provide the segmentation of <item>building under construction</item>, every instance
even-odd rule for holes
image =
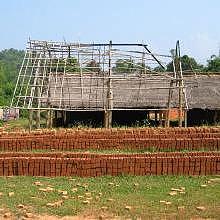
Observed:
[[[91,115],[101,119],[103,126],[107,128],[111,127],[114,119],[123,120],[129,120],[133,117],[140,116],[141,118],[152,119],[162,126],[170,126],[170,112],[173,108],[177,109],[178,115],[178,126],[187,126],[187,113],[190,107],[194,108],[196,104],[191,95],[198,86],[198,81],[196,77],[184,78],[181,66],[180,51],[179,42],[177,42],[175,52],[172,56],[153,53],[146,44],[117,44],[112,42],[99,44],[89,44],[58,42],[54,42],[30,40],[27,44],[26,51],[18,77],[14,93],[11,104],[11,107],[29,110],[30,129],[33,127],[40,128],[42,120],[46,119],[46,126],[49,127],[56,125],[66,126],[79,118]],[[163,71],[168,63],[173,63],[173,73],[167,73]],[[219,101],[215,109],[220,109]]]

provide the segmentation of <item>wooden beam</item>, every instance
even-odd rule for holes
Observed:
[[[32,129],[33,123],[33,111],[31,108],[29,111],[29,131],[33,130]]]

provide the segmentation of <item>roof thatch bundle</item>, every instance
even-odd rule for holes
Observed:
[[[96,73],[92,74],[85,74],[81,75],[76,73],[75,74],[67,75],[59,74],[57,75],[51,74],[49,86],[49,102],[51,106],[58,108],[64,108],[71,110],[102,110],[107,108],[107,83],[108,79]],[[149,74],[142,75],[134,74],[123,76],[123,74],[114,74],[111,82],[111,86],[113,95],[113,109],[136,109],[159,108],[166,108],[167,106],[170,83],[172,77],[168,74],[155,75]],[[214,75],[209,76],[205,75],[200,75],[198,76],[184,76],[184,81],[187,101],[189,108],[216,109],[220,109],[220,75]],[[173,96],[171,104],[172,107],[178,107],[178,87],[173,89]]]

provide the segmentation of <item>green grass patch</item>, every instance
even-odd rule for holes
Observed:
[[[151,147],[153,148],[133,149],[84,149],[60,150],[60,151],[56,149],[49,151],[51,150],[45,149],[41,149],[29,150],[25,149],[19,152],[41,153],[45,153],[52,152],[56,153],[60,152],[67,153],[86,153],[105,154],[144,154],[148,153],[167,152],[180,152],[184,153],[193,152],[210,152],[210,150],[201,148],[202,149],[194,150],[195,151],[184,149],[177,150],[167,149],[157,150],[156,147]],[[5,151],[0,147],[0,153],[4,153]],[[220,152],[218,151],[211,151],[214,152]]]
[[[8,210],[18,217],[23,216],[24,209],[36,214],[45,214],[63,216],[69,215],[72,216],[84,213],[98,217],[104,213],[114,216],[121,216],[135,219],[139,217],[143,219],[181,219],[188,219],[192,217],[210,218],[214,218],[218,219],[220,215],[220,177],[203,176],[199,177],[173,176],[123,176],[113,177],[106,176],[97,178],[81,178],[75,177],[71,178],[63,177],[52,178],[40,177],[0,177],[0,191],[2,194],[0,197],[0,209]],[[172,188],[179,188],[185,187],[184,193],[178,193],[174,196],[168,195]],[[56,202],[62,200],[62,205],[57,207],[48,207],[47,204]],[[51,187],[54,191],[44,192],[39,190],[39,188]],[[63,198],[61,191],[67,191],[68,198]],[[195,208],[199,206],[205,206],[205,211],[200,211]],[[37,186],[33,183],[37,181],[41,182],[43,186]],[[22,209],[17,208],[19,204],[23,204],[26,208]],[[171,204],[167,205],[159,201],[171,202]],[[8,192],[14,192],[13,196],[8,196]],[[205,188],[200,186],[204,184],[208,185]],[[126,206],[129,206],[131,209],[127,211]],[[213,178],[218,181],[208,181]],[[89,204],[84,204],[84,201],[89,201]],[[184,209],[177,209],[183,205]],[[76,192],[71,191],[76,188]]]
[[[11,131],[23,129],[29,129],[28,120],[29,119],[24,118],[20,118],[20,119],[8,121],[6,122],[4,122],[3,126],[4,126],[6,131]]]

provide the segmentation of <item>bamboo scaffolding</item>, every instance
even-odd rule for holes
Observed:
[[[148,45],[144,44],[128,44],[124,43],[120,44],[110,42],[105,44],[89,44],[58,42],[31,40],[27,44],[26,52],[18,76],[11,103],[11,107],[30,110],[30,117],[33,121],[33,111],[38,111],[38,121],[40,116],[41,111],[47,110],[47,126],[51,127],[53,111],[102,111],[106,112],[106,127],[111,127],[113,111],[166,111],[166,121],[165,125],[169,127],[169,112],[172,107],[179,107],[179,126],[182,126],[182,112],[184,111],[186,127],[186,121],[188,106],[186,92],[188,85],[184,84],[183,74],[180,59],[167,55],[155,53],[149,50]],[[174,72],[168,73],[155,71],[154,68],[158,66],[163,67],[170,62],[174,62]],[[160,112],[160,123],[161,125],[164,112]],[[179,91],[178,97],[174,101],[176,91]],[[167,100],[164,103],[161,99]],[[151,98],[153,93],[155,98]],[[36,125],[40,127],[40,122]],[[178,43],[177,47],[179,51]]]

